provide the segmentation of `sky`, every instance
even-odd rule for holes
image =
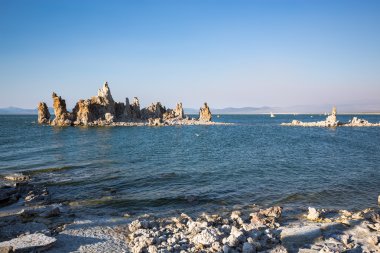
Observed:
[[[380,106],[380,1],[374,0],[156,0],[100,1],[93,0],[37,1],[0,0],[0,107],[14,106],[34,109],[40,100],[52,105],[51,95],[53,91],[65,98],[69,108],[73,108],[77,100],[94,96],[106,80],[109,84],[115,101],[125,101],[125,97],[139,97],[143,107],[157,100],[172,108],[181,100],[186,108],[199,108],[206,100],[213,108],[256,106],[279,106],[337,104],[359,104],[372,103]]]

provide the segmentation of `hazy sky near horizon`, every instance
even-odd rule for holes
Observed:
[[[198,107],[206,100],[213,108],[253,106],[286,106],[308,104],[380,103],[380,1],[374,0],[227,0],[176,0],[96,1],[92,0],[70,1],[34,1],[0,0],[0,107],[13,106],[32,108],[42,99],[52,106],[51,94],[53,90],[66,99],[69,108],[73,107],[78,99],[94,96],[104,81],[108,81],[115,100],[119,101],[138,96],[143,106],[158,100],[168,107],[173,107],[177,101],[182,101],[185,107]]]

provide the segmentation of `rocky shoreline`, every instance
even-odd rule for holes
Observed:
[[[52,96],[53,100],[53,107],[55,116],[52,120],[47,104],[41,101],[38,105],[38,123],[41,124],[55,126],[146,126],[168,126],[191,125],[225,125],[228,123],[212,122],[212,114],[206,102],[200,109],[198,118],[190,118],[184,114],[182,103],[178,103],[174,109],[168,109],[159,102],[153,103],[148,107],[140,109],[140,101],[136,96],[130,104],[128,97],[125,102],[115,102],[112,96],[107,81],[98,92],[98,95],[86,100],[79,100],[71,113],[67,110],[65,100],[53,92]]]
[[[358,117],[354,117],[348,122],[341,122],[337,120],[337,112],[336,107],[334,107],[331,114],[327,116],[326,120],[322,121],[314,122],[304,122],[296,120],[294,120],[290,123],[281,123],[282,126],[291,126],[312,127],[338,127],[342,126],[349,127],[380,127],[380,122],[378,123],[373,123],[367,121],[367,120],[356,118]]]
[[[16,174],[2,177],[5,183],[0,188],[0,252],[151,252],[218,252],[229,253],[242,252],[246,253],[261,252],[309,252],[380,252],[380,208],[351,211],[347,210],[328,210],[312,208],[293,210],[277,206],[266,208],[253,205],[248,208],[232,210],[211,214],[205,213],[192,218],[184,213],[168,217],[157,217],[150,215],[131,216],[87,217],[79,216],[69,206],[52,200],[47,187],[33,185],[28,175]]]

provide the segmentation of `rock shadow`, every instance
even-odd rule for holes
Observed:
[[[330,225],[318,224],[310,224],[306,226],[291,228],[279,229],[278,231],[281,236],[281,244],[287,249],[289,253],[295,253],[300,251],[300,249],[310,249],[310,246],[318,242],[323,243],[324,240],[331,238],[338,240],[340,236],[344,234],[345,231],[353,229],[356,226],[360,224],[363,220],[354,220],[356,221],[351,221],[349,226],[341,223],[335,223]],[[359,247],[345,252],[362,252]],[[283,234],[286,233],[286,235]]]
[[[107,240],[90,237],[76,236],[64,234],[60,234],[54,238],[58,239],[57,240],[55,244],[49,249],[45,252],[54,253],[60,253],[75,252],[79,252],[79,248],[94,245],[100,243],[107,242],[105,241]]]

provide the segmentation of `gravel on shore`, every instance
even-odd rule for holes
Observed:
[[[246,253],[265,252],[279,253],[294,252],[380,252],[380,212],[379,208],[358,211],[317,209],[312,207],[295,211],[276,206],[265,208],[254,205],[247,209],[236,210],[220,213],[206,213],[193,217],[183,213],[175,216],[165,217],[156,217],[152,215],[144,215],[133,217],[117,217],[113,216],[105,217],[80,217],[68,206],[61,204],[53,203],[46,188],[26,187],[27,183],[22,184],[18,183],[13,186],[1,187],[0,193],[3,197],[2,206],[0,210],[0,252],[141,252],[180,252],[216,252],[231,253],[242,252]],[[18,175],[18,179],[24,181],[29,179]]]

